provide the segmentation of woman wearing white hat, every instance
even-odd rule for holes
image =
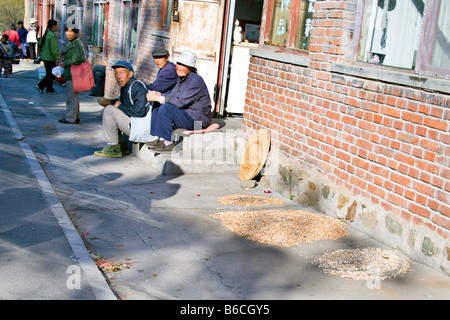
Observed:
[[[179,77],[177,83],[171,93],[163,96],[160,92],[150,91],[147,94],[147,101],[159,101],[161,105],[156,122],[155,133],[160,138],[153,142],[147,143],[154,152],[162,153],[165,152],[172,152],[174,145],[172,141],[173,126],[190,130],[194,130],[194,123],[200,123],[204,129],[211,123],[211,99],[206,85],[202,77],[196,71],[196,55],[190,51],[182,51],[176,61],[176,70]]]

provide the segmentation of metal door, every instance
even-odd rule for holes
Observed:
[[[220,52],[222,36],[225,0],[213,0],[209,1],[201,0],[179,0],[177,5],[174,9],[173,21],[171,23],[169,48],[174,61],[183,49],[187,49],[196,53],[197,57],[197,66],[198,72],[204,79],[209,90],[212,101],[212,110],[215,111],[215,88],[218,82],[218,78],[220,59]]]

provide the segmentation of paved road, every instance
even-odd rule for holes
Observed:
[[[262,186],[246,191],[240,188],[238,174],[201,174],[163,177],[142,161],[132,155],[117,159],[96,158],[92,153],[105,145],[101,137],[101,107],[84,92],[81,96],[81,125],[62,125],[56,121],[64,116],[65,95],[42,95],[32,89],[37,82],[33,65],[23,63],[13,77],[1,80],[0,92],[24,136],[23,141],[33,150],[65,211],[85,242],[90,254],[114,263],[121,271],[105,273],[119,299],[135,300],[190,299],[212,300],[283,299],[290,300],[337,299],[449,299],[450,279],[438,271],[417,263],[412,262],[412,271],[396,278],[383,280],[378,288],[371,288],[366,281],[349,280],[324,273],[310,262],[324,252],[344,248],[381,247],[385,246],[352,229],[350,236],[333,241],[320,241],[296,247],[286,248],[265,245],[239,237],[223,227],[218,219],[211,218],[209,214],[236,209],[218,204],[217,199],[224,195],[241,193],[264,194]],[[18,238],[20,232],[38,234],[42,243],[42,253],[35,254],[38,267],[48,271],[56,265],[53,258],[50,262],[47,256],[53,256],[68,246],[57,224],[45,208],[38,186],[26,168],[24,158],[2,115],[2,154],[9,153],[5,172],[18,172],[7,179],[16,185],[9,187],[3,182],[2,191],[11,201],[2,200],[9,211],[15,208],[16,216],[7,218],[10,227],[1,229],[0,239]],[[15,285],[16,278],[4,270],[26,265],[27,259],[14,250],[14,242],[8,240],[8,252],[0,251],[0,258],[4,261],[5,254],[16,257],[8,267],[0,267],[0,277],[9,277],[9,287]],[[60,288],[65,286],[65,269],[73,260],[61,253],[67,261],[59,262],[63,279],[57,281]],[[54,224],[37,227],[35,215],[40,213]],[[74,298],[93,298],[83,283],[81,291],[76,291]],[[302,209],[296,202],[286,199],[285,209]],[[37,199],[22,203],[23,191]],[[27,218],[27,222],[18,222],[17,217]],[[55,87],[62,93],[66,89]],[[48,296],[36,294],[36,298]],[[282,197],[273,192],[273,197]],[[19,284],[25,288],[27,282]]]

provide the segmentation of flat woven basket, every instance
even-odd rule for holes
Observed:
[[[265,129],[259,129],[250,137],[246,145],[245,150],[241,158],[240,166],[239,175],[240,180],[250,180],[254,178],[260,171],[265,163],[269,151],[270,143],[270,133]]]

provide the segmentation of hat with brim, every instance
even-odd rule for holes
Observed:
[[[120,68],[125,68],[131,71],[134,71],[132,66],[129,62],[121,60],[122,61],[117,61],[112,67],[113,69]]]
[[[196,63],[197,57],[194,52],[188,51],[182,51],[177,58],[176,63],[184,65],[189,67],[196,68]]]
[[[160,57],[169,56],[170,54],[168,50],[164,48],[155,48],[152,52],[152,56],[155,57]]]
[[[37,19],[36,18],[32,18],[30,21],[30,24],[34,24],[37,23]]]

